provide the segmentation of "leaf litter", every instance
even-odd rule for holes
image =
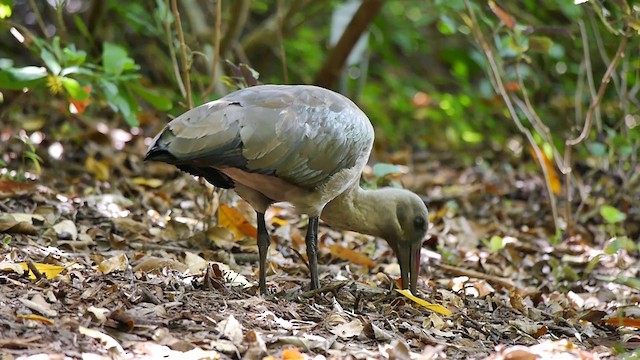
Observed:
[[[281,359],[330,358],[456,359],[605,358],[637,349],[640,293],[638,251],[630,239],[638,238],[638,210],[630,206],[623,214],[600,206],[605,195],[594,190],[574,232],[561,239],[554,235],[539,176],[524,168],[507,171],[498,166],[457,167],[437,155],[415,158],[414,172],[392,177],[426,197],[431,212],[429,236],[423,247],[418,294],[397,294],[399,271],[392,250],[380,239],[321,227],[319,253],[322,289],[309,291],[304,242],[305,222],[287,205],[277,206],[266,215],[272,238],[267,269],[271,295],[261,296],[257,289],[257,253],[254,216],[250,208],[230,192],[214,190],[169,166],[142,163],[145,138],[133,135],[124,152],[116,154],[95,144],[76,151],[80,165],[49,159],[39,180],[28,182],[0,181],[0,237],[2,244],[0,263],[0,329],[0,352],[11,358],[61,354],[73,358],[214,358]],[[593,189],[605,189],[608,179],[602,177]],[[602,216],[616,220],[603,226]]]

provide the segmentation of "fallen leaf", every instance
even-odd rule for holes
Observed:
[[[164,181],[160,179],[156,178],[149,178],[149,179],[142,177],[136,177],[132,179],[133,183],[155,189],[160,187],[164,185]]]
[[[515,26],[516,25],[516,21],[514,17],[510,14],[497,5],[493,0],[490,0],[488,3],[491,10],[508,28],[512,30]]]
[[[88,156],[85,161],[84,166],[87,170],[89,172],[95,175],[96,179],[100,181],[105,181],[109,180],[110,168],[109,164],[104,160],[97,160],[92,156]]]
[[[59,239],[64,240],[76,240],[78,236],[78,231],[76,226],[74,222],[70,220],[66,219],[54,225],[53,228],[55,232]]]
[[[61,273],[64,269],[64,267],[56,265],[39,263],[34,263],[36,269],[48,279],[51,279]],[[24,271],[29,271],[29,278],[35,281],[36,277],[30,270],[26,262],[22,262],[18,264],[23,268]]]
[[[104,346],[106,350],[114,349],[116,353],[121,355],[125,354],[125,352],[121,345],[112,337],[108,335],[103,333],[98,330],[86,328],[82,326],[78,326],[78,330],[80,334],[93,338],[100,341]]]
[[[218,224],[232,231],[235,235],[237,240],[246,237],[257,238],[257,229],[247,221],[244,217],[238,210],[221,203],[218,213]]]
[[[43,323],[47,325],[54,325],[55,321],[51,319],[35,314],[20,314],[16,317],[19,319],[31,320],[36,321]]]
[[[537,160],[538,164],[544,167],[549,177],[549,181],[551,188],[552,192],[557,195],[561,193],[562,187],[561,182],[557,171],[555,166],[542,150],[540,152],[543,159],[538,159],[537,153],[535,151],[530,145],[529,147],[529,151],[532,157]]]
[[[297,348],[288,348],[282,350],[282,360],[302,360],[306,359],[305,355],[300,352]]]
[[[443,306],[438,304],[432,304],[420,298],[413,295],[409,289],[405,289],[401,290],[396,288],[396,291],[409,299],[422,306],[426,308],[439,314],[447,316],[452,314],[450,310]]]
[[[218,325],[218,331],[223,334],[226,338],[237,344],[241,342],[243,338],[243,333],[241,324],[238,321],[232,314],[226,319],[221,321]]]
[[[16,272],[19,276],[20,275],[24,274],[25,270],[23,266],[22,265],[18,263],[6,262],[0,262],[0,271]]]
[[[364,331],[364,326],[360,320],[355,319],[350,322],[340,324],[328,330],[335,335],[339,336],[340,338],[347,339],[360,335]]]
[[[98,267],[99,271],[106,275],[112,272],[119,271],[126,271],[129,266],[129,262],[127,256],[124,254],[119,254],[121,255],[114,256],[101,262]]]
[[[375,262],[367,256],[350,249],[342,246],[338,244],[334,244],[327,247],[333,255],[345,260],[347,260],[355,264],[362,265],[372,268],[376,266]]]
[[[615,317],[617,318],[612,318],[603,320],[602,322],[603,322],[610,325],[621,327],[629,327],[640,328],[640,319],[631,318],[627,318]]]

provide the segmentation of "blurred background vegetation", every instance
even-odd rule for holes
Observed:
[[[50,147],[76,144],[79,152],[88,140],[86,128],[122,129],[131,136],[152,136],[172,117],[184,112],[191,104],[199,104],[257,80],[263,83],[319,84],[347,94],[363,108],[376,127],[378,155],[394,150],[428,151],[470,166],[498,160],[503,167],[526,167],[542,176],[558,228],[557,198],[580,206],[591,178],[604,173],[613,178],[612,213],[606,213],[614,224],[637,198],[640,181],[638,158],[640,115],[638,93],[640,89],[640,5],[626,0],[521,0],[517,1],[411,0],[217,0],[164,0],[133,2],[109,0],[0,0],[0,110],[3,176],[24,174],[59,153]],[[72,160],[83,155],[66,154]],[[572,221],[568,210],[564,221]]]

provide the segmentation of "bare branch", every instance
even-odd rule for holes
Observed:
[[[188,109],[192,109],[193,105],[191,93],[191,89],[189,69],[189,65],[187,62],[186,47],[180,16],[177,5],[177,0],[172,0],[172,10],[174,17],[175,22],[179,40],[182,68],[185,88],[186,92],[186,100]]]
[[[343,67],[351,51],[360,37],[371,23],[382,7],[384,0],[364,0],[355,14],[339,40],[331,50],[321,69],[316,75],[314,82],[317,85],[328,88],[332,88],[336,84]]]
[[[522,134],[524,134],[535,154],[536,159],[539,164],[542,171],[545,182],[545,186],[551,209],[556,231],[560,230],[560,225],[557,208],[556,199],[552,191],[550,175],[545,163],[543,161],[544,157],[542,151],[535,141],[533,136],[529,129],[524,126],[520,120],[509,95],[504,86],[500,69],[495,60],[492,50],[480,31],[478,22],[474,12],[468,0],[465,0],[466,7],[471,17],[468,24],[477,40],[481,46],[490,66],[491,71],[490,74],[492,76],[497,93],[501,96],[506,105],[510,115],[516,126]]]
[[[220,53],[224,56],[233,48],[235,43],[237,42],[246,23],[249,12],[250,0],[234,0],[231,9],[231,14],[228,26],[220,45]]]

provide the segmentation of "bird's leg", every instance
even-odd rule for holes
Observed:
[[[310,216],[307,231],[305,239],[306,245],[306,249],[308,258],[311,277],[311,286],[310,286],[312,290],[319,288],[319,279],[318,272],[317,255],[318,241],[317,236],[318,232],[319,216],[311,217]]]
[[[257,212],[257,242],[259,253],[259,287],[262,294],[265,295],[267,294],[266,280],[266,261],[269,245],[270,247],[270,237],[266,226],[264,213]]]

